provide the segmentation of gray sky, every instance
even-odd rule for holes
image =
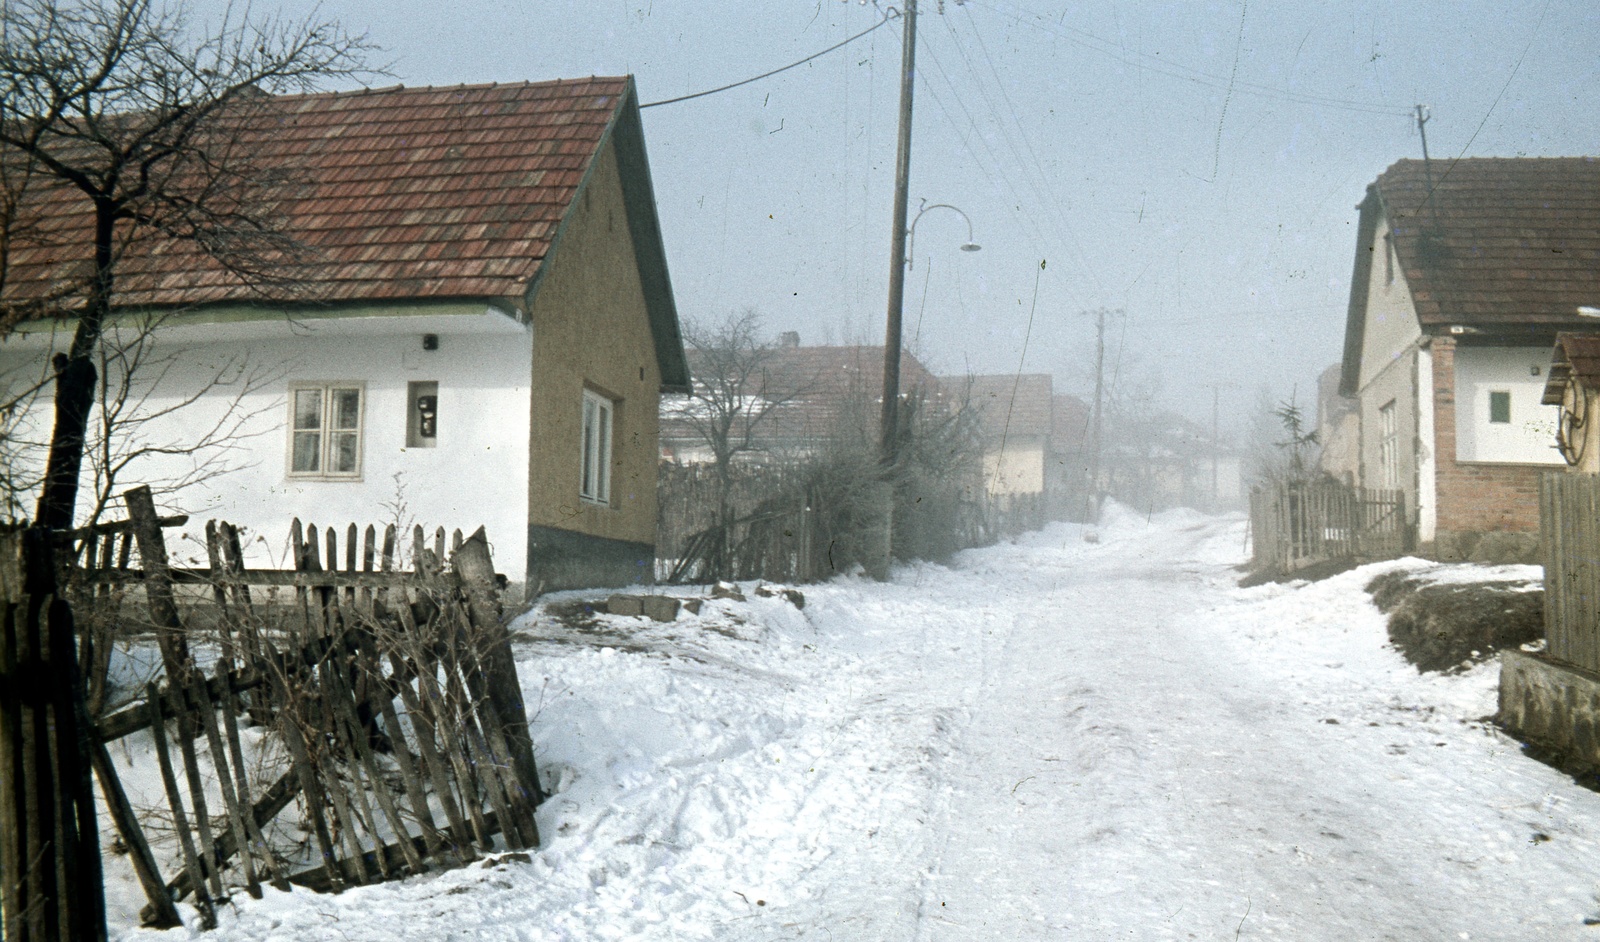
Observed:
[[[1411,106],[1431,105],[1428,141],[1432,157],[1594,155],[1600,108],[1600,7],[1591,0],[1427,2],[1356,0],[1160,3],[999,0],[921,0],[911,202],[954,203],[971,217],[981,253],[957,252],[967,233],[958,215],[937,209],[918,224],[906,301],[907,341],[939,372],[1054,372],[1058,390],[1088,392],[1094,307],[1125,308],[1126,321],[1113,321],[1111,365],[1122,385],[1156,381],[1170,406],[1209,419],[1210,383],[1220,383],[1235,426],[1263,383],[1309,403],[1317,370],[1338,359],[1354,249],[1355,206],[1369,181],[1396,158],[1422,156]],[[772,331],[798,330],[806,342],[883,342],[901,31],[898,19],[843,49],[779,76],[695,101],[645,110],[645,130],[677,301],[684,317],[712,318],[754,306]],[[887,7],[850,0],[548,0],[544,2],[332,0],[321,11],[371,35],[407,86],[634,73],[644,102],[702,91],[796,61],[879,22]]]

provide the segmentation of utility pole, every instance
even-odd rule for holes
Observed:
[[[1097,522],[1099,509],[1099,489],[1102,441],[1103,397],[1104,380],[1103,373],[1105,346],[1105,330],[1106,310],[1102,308],[1096,312],[1096,334],[1095,391],[1091,425],[1091,461],[1088,485],[1088,494],[1090,523]]]
[[[1220,439],[1219,410],[1220,388],[1219,384],[1213,384],[1213,421],[1211,449],[1212,453],[1212,500],[1211,511],[1215,512],[1219,503],[1219,477]]]
[[[896,171],[891,248],[891,264],[887,310],[880,431],[881,458],[886,472],[894,467],[897,457],[898,410],[902,338],[902,322],[905,276],[908,203],[917,7],[917,0],[905,0],[903,14],[903,50]]]
[[[876,486],[882,511],[882,547],[873,555],[873,577],[887,580],[893,554],[894,514],[894,487],[892,477],[897,460],[899,421],[899,397],[906,248],[916,29],[917,0],[903,0],[903,49],[895,188],[891,245],[891,264],[886,324],[882,398],[880,420],[880,455],[883,478]]]

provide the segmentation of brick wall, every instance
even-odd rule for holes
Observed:
[[[1533,465],[1456,462],[1456,427],[1454,351],[1457,343],[1450,337],[1437,337],[1432,340],[1434,422],[1435,430],[1434,452],[1437,470],[1437,527],[1442,543],[1449,534],[1504,532],[1535,532],[1539,529],[1538,480],[1549,468]]]

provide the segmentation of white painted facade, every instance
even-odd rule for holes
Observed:
[[[155,356],[171,362],[142,405],[147,415],[183,401],[233,363],[257,378],[255,389],[239,397],[240,385],[218,386],[188,405],[140,429],[149,442],[186,442],[222,420],[229,410],[248,417],[233,450],[222,457],[225,473],[163,498],[164,508],[192,515],[186,533],[199,536],[207,519],[223,519],[248,527],[246,554],[252,565],[283,565],[291,520],[339,527],[341,541],[347,524],[415,523],[467,531],[484,524],[492,545],[496,569],[517,581],[526,573],[532,336],[529,326],[498,311],[481,309],[470,313],[289,318],[281,316],[160,328],[153,335]],[[358,385],[363,389],[360,474],[343,480],[308,479],[289,475],[290,387],[307,383]],[[407,447],[411,383],[437,383],[437,432],[434,447]],[[51,347],[48,337],[17,335],[0,344],[0,374],[42,362]],[[122,474],[123,487],[182,476],[190,456],[144,457]],[[46,395],[34,408],[48,420],[50,404]],[[437,336],[437,350],[424,350],[424,335]]]
[[[1030,438],[1020,442],[1007,442],[1003,451],[986,451],[983,457],[983,469],[988,493],[992,495],[1037,494],[1044,490],[1044,446],[1038,439]]]
[[[1433,442],[1437,441],[1435,427],[1434,380],[1432,347],[1417,350],[1418,422],[1415,448],[1418,477],[1417,508],[1418,540],[1429,544],[1436,538],[1438,517],[1437,496],[1437,459]]]
[[[1455,352],[1457,461],[1565,465],[1555,446],[1555,436],[1560,408],[1541,404],[1550,355],[1548,347],[1510,348],[1458,346]],[[1491,398],[1497,394],[1509,400],[1509,421],[1493,421]]]

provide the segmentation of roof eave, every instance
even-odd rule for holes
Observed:
[[[1352,275],[1339,388],[1340,396],[1353,397],[1358,394],[1360,385],[1361,357],[1364,344],[1364,331],[1376,239],[1376,222],[1382,212],[1381,198],[1375,183],[1368,186],[1366,196],[1358,206],[1357,248]]]

